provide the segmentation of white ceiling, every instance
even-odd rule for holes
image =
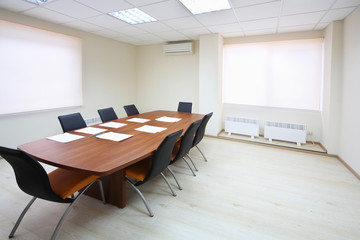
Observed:
[[[316,30],[323,30],[331,21],[342,20],[360,5],[360,0],[229,0],[232,9],[203,14],[193,15],[177,0],[53,0],[40,6],[21,0],[0,0],[0,8],[41,19],[51,22],[136,45],[156,44],[173,41],[197,40],[201,34],[219,33],[224,37],[233,37]],[[136,7],[158,20],[159,21],[134,25],[128,24],[109,15],[107,13]]]

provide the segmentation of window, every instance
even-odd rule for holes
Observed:
[[[81,50],[81,39],[79,38],[22,25],[6,21],[0,20],[0,84],[1,88],[0,99],[0,114],[8,114],[74,106],[78,106],[82,104],[82,73]]]
[[[228,103],[263,106],[315,110],[320,110],[321,85],[322,81],[322,39],[306,39],[302,40],[294,40],[238,44],[224,45],[224,67],[223,90],[223,102]]]

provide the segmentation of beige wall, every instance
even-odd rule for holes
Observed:
[[[310,111],[304,110],[288,109],[254,106],[250,106],[234,104],[223,104],[223,112],[222,117],[223,129],[226,116],[236,116],[248,118],[252,118],[260,120],[260,133],[263,134],[263,122],[266,120],[305,124],[307,125],[307,131],[312,134],[307,136],[307,140],[317,141],[317,142],[321,140],[322,132],[322,128],[321,111]],[[255,36],[239,38],[233,38],[225,39],[224,44],[232,44],[252,42],[272,41],[296,39],[323,37],[323,31],[314,31],[310,32],[289,33],[273,35]]]
[[[136,57],[137,61],[136,70],[136,104],[140,112],[144,112],[161,109],[164,110],[177,110],[178,105],[178,101],[193,102],[193,112],[198,112],[199,72],[199,51],[198,42],[195,42],[194,54],[176,55],[163,55],[163,44],[156,45],[142,46],[137,47],[137,53]]]
[[[360,7],[358,7],[352,14],[345,19],[344,24],[344,30],[343,34],[344,38],[343,65],[343,74],[342,97],[341,107],[342,111],[341,115],[340,134],[340,150],[339,154],[342,159],[353,168],[356,172],[360,174],[360,151],[359,142],[360,130],[359,126],[360,120],[360,109],[358,106],[360,102],[360,33],[359,29],[360,17]]]
[[[113,40],[75,30],[6,11],[0,9],[0,18],[6,20],[24,24],[66,34],[77,36],[82,38],[83,55],[83,106],[74,108],[28,113],[5,116],[0,116],[0,146],[15,147],[21,144],[27,142],[63,132],[56,116],[76,112],[80,112],[86,120],[88,118],[98,117],[97,109],[105,107],[113,106],[119,117],[126,115],[122,108],[123,104],[136,101],[135,94],[135,67],[136,47]],[[2,81],[5,81],[5,79],[0,79],[0,86]]]

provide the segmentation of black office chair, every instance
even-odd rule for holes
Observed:
[[[154,216],[146,200],[143,195],[140,191],[136,186],[142,185],[160,174],[166,182],[174,197],[176,195],[167,179],[162,172],[167,168],[170,162],[173,149],[176,142],[182,133],[182,129],[178,131],[173,133],[166,136],[158,147],[154,154],[154,156],[141,161],[130,166],[125,169],[126,180],[135,190],[141,198],[145,205],[151,217]],[[128,178],[131,177],[137,181],[134,182]]]
[[[63,169],[57,169],[47,174],[42,165],[29,155],[22,151],[3,147],[0,147],[0,154],[12,167],[15,173],[17,183],[21,190],[33,197],[19,217],[9,236],[9,239],[13,237],[18,227],[24,216],[30,207],[37,198],[59,203],[70,203],[70,204],[59,221],[52,235],[51,240],[55,239],[62,224],[69,212],[82,194],[96,181],[99,183],[103,202],[105,204],[105,200],[102,183],[99,176],[75,172]],[[74,198],[70,197],[76,192],[80,193]]]
[[[118,119],[118,118],[113,108],[112,107],[108,107],[110,108],[100,109],[99,108],[98,112],[102,121],[102,122],[106,122],[111,121],[117,119]]]
[[[83,118],[80,113],[74,113],[72,114],[58,116],[63,132],[66,132],[75,130],[83,128],[87,126]]]
[[[178,110],[176,111],[180,112],[184,112],[191,113],[192,111],[192,103],[190,102],[179,102],[178,106]]]
[[[179,160],[179,159],[183,159],[186,163],[194,176],[196,176],[188,161],[186,160],[185,156],[189,156],[188,152],[189,152],[192,146],[193,141],[196,130],[197,130],[201,123],[201,119],[197,121],[192,123],[187,129],[182,137],[181,142],[176,144],[172,155],[172,160],[170,164],[172,164]],[[195,164],[192,162],[192,163],[197,171]],[[190,161],[192,161],[191,157],[190,159],[189,157]]]
[[[132,105],[125,105],[124,108],[127,114],[127,116],[130,116],[139,114],[139,112],[134,104],[130,104]]]
[[[200,149],[197,145],[200,143],[204,136],[205,130],[208,122],[212,116],[213,114],[213,112],[210,113],[206,114],[203,118],[200,125],[195,134],[194,140],[192,146],[192,148],[195,147],[197,148],[203,157],[206,162],[208,161]]]

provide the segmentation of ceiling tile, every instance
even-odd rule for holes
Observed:
[[[285,27],[301,25],[314,24],[319,22],[326,12],[314,12],[316,13],[298,14],[299,15],[284,16],[280,18],[279,26],[281,27]]]
[[[280,2],[280,0],[230,0],[228,1],[232,4],[230,5],[235,8],[242,7],[250,6],[259,4],[271,2],[278,1]]]
[[[38,7],[36,5],[28,2],[26,2],[22,0],[11,0],[11,4],[10,5],[9,0],[0,0],[0,8],[1,8],[15,12],[19,12],[30,9]]]
[[[170,1],[166,1],[145,6],[141,7],[139,7],[139,9],[158,20],[163,20],[177,18],[189,16],[191,16],[191,14],[182,4],[177,1],[173,0],[168,0]]]
[[[51,10],[39,7],[24,11],[23,14],[37,18],[46,20],[52,22],[61,24],[64,23],[74,21],[75,19],[73,18]]]
[[[193,17],[187,17],[183,18],[179,18],[168,20],[163,21],[165,24],[175,29],[179,30],[183,29],[192,28],[202,27],[202,24]]]
[[[241,21],[247,21],[252,20],[269,18],[278,17],[280,14],[280,5],[281,7],[280,1],[275,1],[277,2],[273,2],[256,5],[247,7],[240,8],[236,8],[235,11],[240,22]]]
[[[44,7],[63,14],[74,18],[81,19],[94,16],[101,14],[102,13],[72,0],[62,0],[60,1],[55,1],[47,3]]]
[[[112,28],[124,26],[128,26],[129,24],[125,22],[115,18],[109,15],[99,15],[101,16],[97,16],[89,18],[83,19],[83,21],[100,26],[106,28]]]
[[[127,26],[116,28],[111,29],[113,30],[113,31],[121,33],[125,35],[137,35],[141,34],[146,33],[146,32],[140,29],[135,27],[136,26],[130,25],[132,26]]]
[[[141,34],[134,36],[133,37],[139,40],[141,40],[147,42],[165,42],[165,40],[160,37],[150,33],[145,33],[147,34]]]
[[[246,36],[263,35],[274,34],[276,33],[275,29],[265,29],[261,30],[247,31],[245,33]]]
[[[282,11],[282,15],[290,15],[303,13],[310,12],[322,11],[327,10],[330,8],[334,1],[332,0],[300,0],[302,1],[296,0],[284,0]]]
[[[152,32],[155,33],[160,32],[171,31],[172,29],[168,26],[162,23],[157,21],[158,22],[154,22],[139,24],[138,23],[137,28],[139,28],[148,32]]]
[[[160,2],[162,2],[165,0],[125,0],[134,6],[137,7],[144,6]]]
[[[93,32],[94,34],[110,38],[118,38],[124,36],[123,34],[109,30],[110,29],[106,29],[102,30]]]
[[[80,20],[76,20],[78,21],[70,22],[63,24],[63,25],[78,29],[89,32],[99,31],[103,29],[104,28],[93,24],[91,24]]]
[[[239,23],[231,23],[233,24],[216,25],[208,27],[209,30],[213,33],[222,33],[237,32],[242,31],[242,29]]]
[[[315,30],[322,30],[326,28],[330,23],[318,23],[314,29]]]
[[[360,5],[360,0],[337,0],[333,7],[333,9],[336,8],[342,8],[351,7],[355,7]]]
[[[126,9],[133,8],[133,5],[130,4],[122,0],[100,0],[102,1],[96,0],[74,0],[82,4],[95,9],[104,13],[108,13]]]
[[[338,20],[342,20],[348,15],[355,9],[355,7],[352,7],[348,8],[336,9],[328,11],[325,16],[321,21],[322,22],[330,22]]]
[[[241,24],[243,28],[245,31],[250,30],[254,30],[269,29],[271,28],[276,29],[278,22],[278,18],[269,18],[271,19],[266,19],[258,20],[243,22]]]
[[[199,35],[209,34],[211,33],[207,28],[203,27],[199,28],[187,29],[179,30],[179,32],[192,39],[199,39]]]
[[[156,35],[163,39],[167,40],[168,41],[179,41],[188,40],[189,38],[182,34],[176,31],[170,31],[166,32],[156,33]]]
[[[226,10],[213,12],[196,15],[195,16],[197,20],[205,26],[209,26],[216,25],[232,23],[238,22],[232,9],[228,10]]]
[[[293,26],[289,27],[279,27],[278,29],[278,33],[293,32],[311,31],[314,29],[315,25],[316,24],[310,24],[308,25]]]

